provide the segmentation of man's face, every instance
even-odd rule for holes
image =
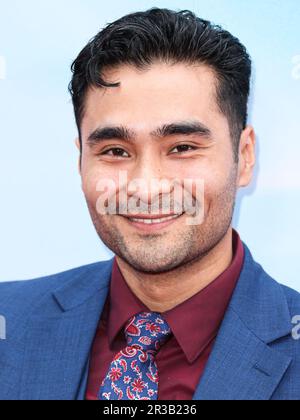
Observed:
[[[219,243],[230,227],[234,208],[235,197],[238,184],[238,166],[234,161],[228,121],[217,107],[214,72],[204,65],[195,67],[178,64],[172,66],[157,62],[144,72],[130,66],[123,66],[104,72],[104,79],[110,82],[121,82],[120,87],[103,89],[93,88],[88,91],[81,128],[82,140],[82,162],[81,166],[82,186],[93,222],[100,238],[114,253],[138,271],[152,273],[162,273],[200,259]],[[149,186],[152,179],[174,180],[204,180],[204,217],[201,224],[187,224],[187,213],[162,225],[135,224],[130,219],[119,214],[102,215],[97,210],[97,201],[101,193],[96,188],[100,180],[107,179],[113,181],[116,186],[115,198],[119,207],[121,187],[119,176],[120,171],[125,171],[128,183],[137,179],[143,179]],[[149,134],[165,124],[191,121],[200,123],[209,130],[205,133],[183,134],[175,133],[162,137],[154,137]],[[136,135],[130,141],[114,137],[91,142],[87,140],[96,130],[107,126],[123,126]],[[153,204],[143,190],[134,195],[144,203]],[[162,196],[163,190],[152,191],[151,200],[159,200]],[[162,208],[161,214],[170,215],[173,211]],[[195,190],[191,188],[190,193],[196,201]]]

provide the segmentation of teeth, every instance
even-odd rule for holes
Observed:
[[[128,220],[135,222],[143,223],[148,224],[156,224],[160,223],[177,218],[181,216],[181,214],[179,215],[175,215],[162,218],[158,219],[141,219],[131,218]]]

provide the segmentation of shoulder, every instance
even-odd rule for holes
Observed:
[[[273,348],[280,352],[283,352],[290,357],[291,363],[282,382],[280,384],[277,390],[273,396],[273,400],[299,400],[300,392],[300,293],[290,288],[280,284],[280,286],[285,296],[290,314],[290,334],[284,338],[272,344]]]
[[[268,289],[277,295],[279,300],[282,296],[287,303],[291,315],[296,314],[300,315],[300,293],[296,290],[283,284],[280,280],[274,278],[262,269],[260,278],[258,279],[268,285]]]
[[[297,347],[297,353],[300,362],[300,305],[300,293],[284,285],[280,285],[286,298],[290,314],[291,323],[292,327],[292,338],[294,343]]]
[[[245,252],[245,258],[242,272],[244,280],[242,290],[243,295],[252,300],[258,302],[268,310],[271,303],[276,306],[280,302],[285,305],[287,304],[291,312],[298,311],[300,316],[300,293],[293,289],[284,285],[281,279],[273,278],[264,268],[261,264],[254,259],[249,249],[245,243],[243,243]]]
[[[287,309],[287,313],[289,314],[289,319],[292,326],[296,318],[294,317],[298,317],[298,323],[300,323],[300,293],[296,290],[283,284],[281,280],[275,279],[270,275],[262,268],[260,264],[256,264],[260,267],[259,274],[257,278],[261,285],[260,290],[264,290],[264,298],[269,304],[269,306],[272,301],[273,305],[273,310],[278,310],[279,304],[285,305]],[[300,345],[300,341],[296,344]],[[264,285],[262,288],[262,284]]]
[[[298,315],[300,316],[300,293],[297,291],[284,285],[280,284],[281,287],[284,294],[285,294],[288,304],[288,305],[292,312],[298,311]]]
[[[294,342],[297,347],[297,356],[300,362],[300,303],[300,293],[293,289],[281,284],[279,284],[283,293],[285,296],[290,316],[290,320],[292,332],[291,336]]]
[[[65,286],[70,282],[74,282],[77,278],[79,285],[81,280],[96,272],[99,273],[107,268],[110,261],[102,261],[78,267],[54,274],[49,275],[38,278],[17,281],[3,282],[0,283],[0,315],[6,312],[15,311],[20,312],[22,307],[25,310],[32,308],[33,303],[41,301],[42,298],[53,292],[58,288]]]

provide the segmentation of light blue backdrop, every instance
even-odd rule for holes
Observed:
[[[1,198],[0,221],[0,281],[27,279],[61,271],[73,267],[111,257],[111,253],[101,244],[93,228],[80,187],[80,180],[77,170],[77,152],[74,145],[76,131],[67,86],[70,79],[70,64],[86,42],[106,24],[128,13],[156,6],[177,9],[191,9],[201,16],[222,25],[240,38],[247,47],[254,61],[253,94],[251,100],[250,122],[255,126],[258,136],[258,165],[253,186],[239,194],[234,224],[256,258],[268,272],[281,282],[300,290],[299,253],[300,224],[299,220],[300,188],[300,2],[296,0],[258,0],[162,1],[132,0],[128,2],[113,0],[106,2],[98,0],[0,0],[0,184]]]

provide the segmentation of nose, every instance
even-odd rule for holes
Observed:
[[[170,195],[173,190],[173,184],[169,174],[165,173],[159,159],[156,155],[152,157],[148,155],[142,159],[141,158],[128,178],[129,185],[128,194],[129,196],[133,196],[145,204],[150,205],[155,203],[163,195]]]

